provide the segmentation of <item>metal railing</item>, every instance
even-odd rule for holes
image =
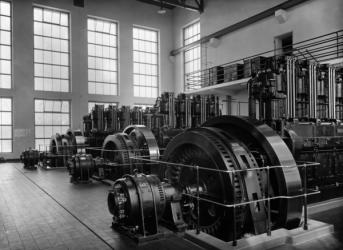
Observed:
[[[258,57],[264,57],[277,56],[282,54],[282,51],[286,51],[297,59],[309,60],[318,63],[324,63],[331,60],[343,58],[343,30],[340,30],[295,43],[291,45],[280,48],[267,51],[246,57],[213,67],[192,72],[186,75],[186,80],[185,87],[186,91],[195,90],[209,86],[246,78],[250,78],[249,72],[245,67],[244,63],[249,61],[251,59]]]
[[[160,160],[151,160],[144,157],[132,157],[133,160],[139,160],[145,162],[148,164],[157,164],[165,171],[169,168],[174,167],[182,169],[192,169],[195,174],[195,179],[194,183],[196,186],[196,192],[192,194],[188,193],[183,193],[183,196],[196,200],[197,218],[195,228],[198,235],[201,230],[200,220],[201,216],[200,209],[200,202],[204,202],[219,206],[225,209],[232,209],[234,222],[232,230],[233,234],[232,245],[236,247],[238,238],[237,227],[235,219],[236,217],[236,209],[240,207],[261,202],[265,202],[267,210],[266,221],[266,232],[269,237],[272,233],[271,207],[271,203],[273,200],[284,199],[303,199],[303,203],[302,205],[304,210],[303,220],[303,224],[302,226],[304,230],[308,230],[308,209],[307,196],[314,195],[321,193],[316,189],[309,189],[307,183],[307,169],[310,167],[314,167],[319,165],[319,163],[313,162],[299,162],[295,165],[283,166],[268,166],[257,168],[251,168],[236,170],[222,170],[198,166],[177,163],[173,163]],[[232,202],[222,202],[201,197],[200,182],[200,175],[202,171],[213,172],[223,175],[229,175],[232,181],[237,174],[242,175],[252,171],[265,171],[266,175],[267,189],[263,193],[261,198],[252,200],[246,199],[237,200],[235,189],[233,187],[232,198],[233,196]],[[270,171],[274,169],[286,169],[288,168],[298,168],[299,170],[303,169],[302,186],[295,194],[289,195],[273,195],[270,189]]]
[[[267,235],[271,236],[272,232],[271,203],[275,200],[285,199],[289,200],[294,199],[303,199],[302,205],[304,210],[303,221],[303,230],[308,230],[308,221],[307,196],[314,195],[321,193],[318,190],[309,188],[307,182],[307,172],[309,167],[314,167],[319,166],[319,163],[313,162],[297,162],[296,165],[272,166],[255,167],[243,169],[233,169],[223,170],[206,167],[175,163],[159,160],[155,160],[147,159],[149,156],[136,156],[129,157],[129,163],[120,164],[110,160],[103,164],[115,167],[129,166],[131,170],[140,164],[143,171],[143,164],[156,167],[160,173],[164,173],[171,168],[178,168],[181,172],[185,169],[190,169],[194,175],[195,179],[193,181],[196,186],[195,191],[187,193],[183,191],[182,195],[195,202],[196,210],[196,219],[195,226],[196,234],[199,234],[201,230],[201,220],[202,216],[200,208],[200,203],[208,203],[224,209],[232,209],[233,216],[232,243],[236,247],[238,238],[238,232],[236,218],[237,209],[246,206],[263,202],[266,208],[266,222],[265,226]],[[202,196],[202,192],[201,188],[202,183],[201,176],[204,172],[209,173],[214,173],[220,175],[222,179],[225,176],[232,181],[232,185],[234,185],[234,179],[238,176],[242,177],[249,174],[249,172],[264,173],[266,184],[266,191],[263,187],[259,199],[249,199],[246,194],[237,198],[236,189],[232,187],[232,199],[230,202],[226,201],[217,200]],[[298,168],[302,175],[301,179],[302,183],[301,187],[292,194],[288,195],[275,195],[271,190],[271,171],[278,169],[286,169],[289,168]],[[139,153],[145,150],[106,150],[99,147],[83,147],[82,150],[99,150],[109,152],[116,154],[132,152]],[[72,155],[66,154],[61,154],[57,156],[64,156],[69,157]],[[144,218],[144,214],[140,215]],[[225,190],[228,187],[224,186]],[[69,145],[71,148],[73,145]]]

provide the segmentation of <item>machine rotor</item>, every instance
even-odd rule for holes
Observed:
[[[137,226],[141,233],[145,231],[140,220],[146,216],[144,211],[148,211],[149,216],[155,214],[154,218],[180,229],[185,225],[190,229],[196,228],[225,241],[233,240],[241,237],[245,234],[261,234],[272,228],[294,228],[299,226],[302,207],[302,201],[294,196],[302,194],[302,186],[299,171],[292,155],[282,138],[278,135],[267,125],[243,118],[227,116],[223,116],[208,121],[199,128],[186,130],[172,139],[165,150],[163,158],[164,163],[160,165],[160,171],[155,175],[134,174],[118,180],[109,195],[108,205],[111,213],[115,215],[114,224],[128,226],[133,229]],[[161,185],[161,193],[155,194],[151,193],[154,197],[147,196],[141,189]],[[162,210],[157,211],[151,200],[158,200],[163,196],[167,198]],[[272,216],[270,222],[267,218],[267,205],[271,207]],[[266,201],[265,197],[275,197],[270,201]],[[265,166],[277,166],[267,170]],[[132,135],[132,129],[128,132]]]
[[[290,150],[280,136],[270,127],[264,123],[246,118],[231,116],[221,116],[206,122],[203,126],[207,126],[219,128],[226,130],[238,140],[242,142],[251,150],[257,151],[265,161],[266,166],[283,166],[278,168],[274,168],[270,170],[270,181],[271,188],[275,196],[283,196],[288,197],[297,195],[302,193],[302,184],[300,174],[293,156]],[[293,198],[289,199],[286,198],[274,200],[271,205],[272,207],[272,220],[275,228],[285,227],[286,228],[293,228],[299,226],[302,209],[302,202],[300,198]]]

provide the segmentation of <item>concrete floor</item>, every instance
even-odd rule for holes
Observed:
[[[32,171],[24,170],[21,163],[5,163],[0,165],[0,250],[15,249],[144,249],[148,250],[159,249],[177,250],[188,249],[201,249],[201,248],[182,238],[176,236],[166,239],[138,246],[128,238],[117,233],[110,228],[112,219],[107,207],[107,191],[110,187],[97,182],[85,185],[75,185],[70,183],[68,174],[66,170],[52,170],[48,171],[42,170]],[[280,249],[343,249],[343,209],[342,207],[311,216],[312,218],[334,224],[336,229],[336,234],[332,236],[323,236],[315,241],[294,247],[285,246]]]

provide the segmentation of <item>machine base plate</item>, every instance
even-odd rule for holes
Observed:
[[[206,249],[213,250],[244,250],[248,250],[252,249],[257,250],[270,249],[287,245],[295,246],[327,235],[333,234],[334,230],[333,225],[314,220],[308,220],[308,230],[305,230],[301,227],[294,229],[290,230],[284,229],[284,228],[272,231],[271,236],[267,236],[267,233],[237,240],[237,246],[233,246],[232,242],[225,242],[205,233],[201,232],[197,235],[195,230],[190,230],[185,233],[185,238],[190,241]]]
[[[116,231],[121,233],[125,235],[134,240],[137,244],[141,244],[153,241],[164,239],[172,236],[175,235],[173,232],[165,228],[161,227],[160,226],[159,231],[157,234],[149,235],[143,236],[145,235],[137,234],[133,233],[129,228],[113,223],[112,224],[112,229],[116,230]]]

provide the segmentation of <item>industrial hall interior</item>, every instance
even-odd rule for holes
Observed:
[[[343,250],[343,0],[0,0],[0,250],[216,250]]]

